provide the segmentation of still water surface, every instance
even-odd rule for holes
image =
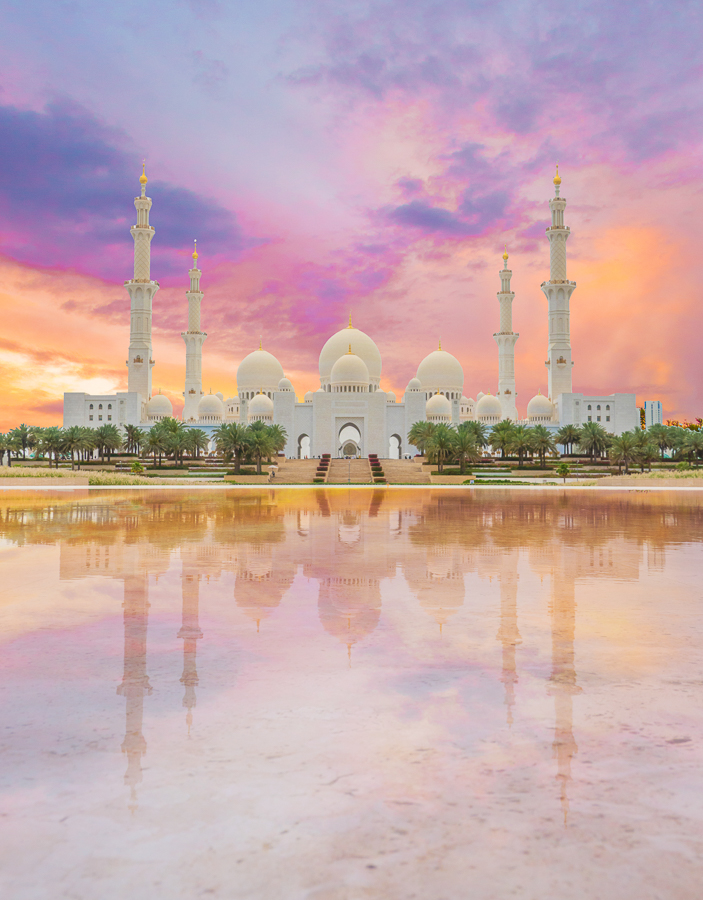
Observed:
[[[701,769],[703,654],[703,499],[697,493],[642,493],[279,489],[255,491],[90,491],[0,493],[0,887],[12,898],[314,898],[318,900],[373,898],[699,898],[703,870],[703,775]]]

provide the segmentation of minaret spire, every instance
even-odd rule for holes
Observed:
[[[124,282],[131,301],[129,354],[127,362],[128,372],[128,391],[140,394],[142,405],[142,419],[145,418],[145,405],[151,397],[152,389],[152,379],[151,370],[154,364],[152,356],[152,306],[153,298],[160,285],[151,279],[150,270],[150,247],[155,231],[149,222],[149,217],[152,201],[146,194],[147,177],[145,173],[145,163],[143,163],[143,171],[139,179],[141,188],[140,196],[134,199],[134,203],[137,213],[137,222],[130,229],[134,242],[134,275],[132,280]]]
[[[501,280],[501,289],[497,295],[500,306],[500,331],[493,335],[499,349],[499,369],[497,397],[500,401],[502,410],[502,418],[518,421],[516,402],[514,354],[514,348],[519,335],[512,330],[512,303],[515,295],[511,290],[511,282],[512,272],[508,267],[507,243],[503,255],[503,267],[499,272]]]
[[[560,197],[561,179],[557,164],[555,176],[553,180],[555,195],[549,202],[552,217],[551,226],[547,228],[547,234],[550,244],[550,280],[541,284],[541,288],[548,301],[548,328],[549,332],[548,357],[545,364],[548,369],[548,397],[554,404],[562,394],[572,392],[572,365],[570,334],[570,298],[577,284],[567,279],[566,254],[566,242],[570,234],[570,228],[564,224],[564,212],[567,201]]]
[[[185,293],[188,300],[188,329],[182,336],[186,345],[186,375],[184,396],[185,402],[183,414],[183,422],[197,422],[198,414],[198,406],[203,394],[202,387],[202,347],[208,334],[201,332],[200,308],[203,295],[200,286],[201,271],[198,267],[197,241],[194,241],[194,249],[192,254],[193,266],[189,271],[190,281],[190,290]]]

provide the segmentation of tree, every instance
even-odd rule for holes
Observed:
[[[288,437],[286,430],[281,426],[277,424],[269,426],[269,432],[273,445],[275,454],[284,450],[286,446]]]
[[[261,465],[263,457],[270,457],[273,452],[273,440],[267,428],[255,428],[249,425],[247,436],[246,445],[256,460],[257,468],[257,474],[262,474],[261,469]]]
[[[153,456],[153,466],[156,467],[156,459],[158,454],[159,462],[159,466],[161,466],[162,454],[166,453],[168,449],[168,435],[163,431],[154,426],[149,431],[142,445],[144,454]]]
[[[241,464],[242,456],[248,445],[247,440],[248,432],[246,426],[236,423],[227,423],[222,425],[215,431],[214,438],[217,450],[223,454],[226,459],[234,459],[234,468],[235,474],[239,474],[241,470]]]
[[[196,428],[189,428],[186,436],[187,444],[187,449],[193,458],[199,457],[201,451],[207,451],[209,444],[209,439],[207,434],[202,429]]]
[[[183,466],[183,455],[189,448],[189,438],[187,432],[180,429],[174,432],[168,432],[164,434],[164,440],[168,453],[172,454],[175,462],[177,466]]]
[[[546,467],[546,453],[554,454],[557,452],[555,439],[545,426],[539,424],[531,427],[532,448],[534,452],[538,453],[542,468]]]
[[[444,462],[451,456],[453,450],[456,437],[456,433],[448,426],[444,424],[437,424],[427,444],[427,449],[436,460],[438,467],[438,472],[442,474]]]
[[[703,432],[699,431],[689,431],[684,437],[681,445],[681,449],[684,454],[688,456],[690,462],[694,460],[697,467],[698,461],[703,455]]]
[[[423,456],[425,455],[426,447],[436,427],[435,424],[425,421],[419,421],[412,425],[408,434],[408,442],[417,448]]]
[[[128,453],[134,452],[139,453],[141,445],[145,438],[145,433],[139,426],[133,425],[125,425],[125,448]]]
[[[517,454],[519,462],[519,467],[522,468],[525,455],[531,453],[533,448],[533,444],[531,430],[528,426],[520,425],[516,425],[513,429],[509,446],[509,452]]]
[[[606,451],[609,445],[610,441],[609,435],[600,424],[592,422],[587,422],[582,426],[580,436],[578,442],[580,449],[590,455],[594,461],[597,453],[600,457]]]
[[[573,446],[579,443],[581,435],[580,429],[574,425],[565,425],[560,428],[556,435],[556,443],[565,447],[567,454],[571,455],[573,452]]]
[[[21,450],[23,461],[26,457],[26,451],[32,442],[33,434],[33,429],[23,423],[9,431],[10,436],[17,441]]]
[[[461,474],[465,474],[465,467],[467,460],[472,463],[478,462],[481,458],[481,452],[476,443],[473,435],[466,429],[459,428],[454,437],[454,451],[459,461]]]
[[[489,442],[487,436],[486,425],[474,420],[470,420],[460,424],[459,428],[466,431],[473,436],[476,446],[481,449],[487,446]]]
[[[505,419],[495,425],[492,430],[490,435],[489,442],[494,451],[500,450],[501,455],[501,459],[505,459],[505,454],[509,450],[512,433],[515,426],[511,420]]]
[[[665,456],[665,451],[672,448],[672,440],[673,436],[670,432],[670,428],[662,424],[655,424],[650,427],[647,433],[655,445],[659,448],[661,459],[664,460]]]
[[[563,477],[564,485],[566,481],[566,477],[570,474],[570,469],[569,465],[565,462],[560,462],[556,468],[556,472],[558,476]]]
[[[636,459],[637,451],[637,440],[634,432],[626,432],[613,438],[608,451],[610,459],[618,465],[620,472],[624,464],[625,470],[625,475],[629,474],[629,465]]]
[[[123,444],[122,437],[117,427],[112,423],[101,425],[95,432],[94,437],[98,451],[99,450],[101,461],[103,461],[106,454],[108,463],[109,463],[111,454],[121,448]]]
[[[55,426],[41,429],[38,439],[38,445],[43,452],[47,454],[49,462],[49,469],[51,467],[52,455],[54,459],[55,467],[58,468],[58,459],[59,455],[62,451],[64,439],[62,430]]]
[[[4,456],[6,452],[8,456],[8,466],[11,466],[11,452],[13,441],[9,434],[4,434],[0,432],[0,464],[4,464]]]
[[[63,436],[62,449],[66,452],[70,454],[71,462],[71,468],[73,471],[76,467],[80,468],[81,455],[88,449],[93,448],[92,439],[87,429],[77,426],[72,426],[63,430]]]

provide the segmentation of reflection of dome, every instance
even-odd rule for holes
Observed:
[[[357,578],[334,578],[326,578],[320,585],[318,601],[318,612],[321,623],[327,632],[349,646],[373,632],[380,620],[381,598],[378,582],[361,577]]]
[[[260,620],[266,618],[272,610],[278,607],[284,595],[292,582],[292,576],[275,569],[270,546],[254,547],[249,545],[240,562],[241,568],[237,571],[234,592],[236,604],[248,617],[257,622],[257,631]]]
[[[368,367],[362,359],[351,351],[351,346],[347,353],[340,357],[334,364],[330,373],[330,383],[334,391],[350,388],[357,392],[368,390],[370,379]]]
[[[225,411],[225,407],[223,402],[217,394],[209,394],[203,396],[198,405],[198,419],[201,421],[221,421],[224,417]]]
[[[428,552],[426,564],[422,568],[413,566],[406,574],[411,590],[415,593],[422,608],[441,626],[460,609],[464,602],[465,592],[464,578],[459,562],[447,548],[436,547]]]
[[[362,331],[350,326],[330,337],[323,347],[319,359],[319,368],[321,384],[326,385],[330,382],[332,369],[339,358],[346,354],[351,343],[354,352],[366,365],[369,375],[367,382],[377,389],[379,385],[382,364],[380,352],[372,339]]]
[[[293,387],[292,383],[288,378],[284,377],[280,381],[278,385],[278,391],[293,391]]]
[[[413,377],[409,382],[406,388],[406,392],[416,392],[422,391],[422,384],[417,377]]]
[[[432,396],[426,403],[426,408],[425,412],[427,421],[434,422],[443,422],[447,423],[451,421],[451,406],[450,402],[443,394],[437,393]]]
[[[481,397],[476,406],[476,415],[479,420],[487,422],[499,421],[502,417],[502,408],[499,399],[489,393]]]
[[[455,394],[457,399],[461,396],[464,380],[463,370],[457,359],[451,354],[446,351],[439,349],[430,353],[420,364],[417,371],[417,376],[425,391],[433,393],[439,391]]]
[[[527,408],[527,416],[530,421],[547,421],[552,419],[554,412],[554,407],[550,399],[540,393],[529,401]]]
[[[259,349],[247,355],[241,362],[237,371],[237,383],[240,397],[244,396],[249,398],[260,391],[267,392],[276,391],[281,380],[284,376],[283,368],[278,360],[270,352]]]
[[[273,421],[274,403],[266,394],[260,393],[255,395],[248,405],[248,415],[249,421]]]
[[[147,416],[150,421],[158,421],[165,417],[171,417],[173,413],[173,408],[169,399],[164,395],[160,393],[153,396],[147,405]]]

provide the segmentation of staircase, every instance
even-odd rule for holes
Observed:
[[[311,484],[316,475],[317,466],[319,461],[315,459],[286,459],[279,457],[275,461],[278,466],[278,471],[273,483],[278,484]]]
[[[381,461],[385,475],[386,481],[390,484],[431,484],[430,476],[428,471],[423,471],[422,464],[411,460],[397,460],[383,459]]]
[[[371,469],[368,459],[365,458],[361,459],[332,459],[331,461],[327,484],[368,484],[372,483]]]

